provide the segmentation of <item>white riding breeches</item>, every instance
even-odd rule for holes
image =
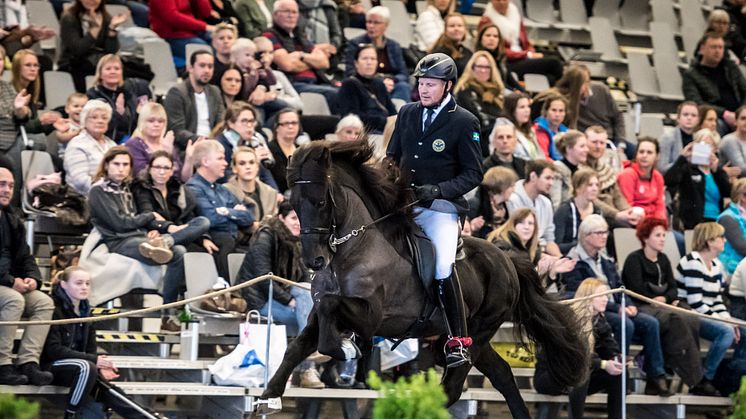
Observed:
[[[455,262],[459,235],[459,219],[458,214],[434,211],[427,208],[418,207],[414,209],[415,216],[414,221],[418,224],[425,234],[431,241],[434,247],[435,257],[435,280],[441,280],[447,278],[452,274],[452,267]]]

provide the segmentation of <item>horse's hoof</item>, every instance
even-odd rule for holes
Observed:
[[[279,398],[259,399],[254,403],[255,407],[255,413],[258,415],[269,415],[280,412],[282,408],[281,398],[277,397]]]

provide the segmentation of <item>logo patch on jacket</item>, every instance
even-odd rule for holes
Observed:
[[[444,140],[440,139],[433,140],[432,147],[435,152],[442,152],[445,148],[445,144]]]
[[[479,142],[480,140],[480,134],[477,132],[473,132],[472,135],[472,140],[475,141]]]

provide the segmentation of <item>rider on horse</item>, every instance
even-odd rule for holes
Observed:
[[[468,347],[472,344],[467,331],[465,306],[458,277],[454,272],[459,232],[459,216],[467,211],[468,205],[463,195],[478,186],[482,179],[480,139],[480,126],[478,120],[468,111],[458,106],[450,93],[457,79],[456,63],[448,56],[441,53],[426,55],[418,64],[413,75],[418,79],[419,102],[405,105],[400,111],[387,153],[401,168],[404,175],[411,177],[411,184],[419,201],[415,211],[415,221],[432,242],[435,250],[435,283],[441,310],[445,318],[449,340],[446,344],[446,365],[450,368],[471,362]]]

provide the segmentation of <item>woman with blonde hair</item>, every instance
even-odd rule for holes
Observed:
[[[472,55],[454,89],[457,103],[475,115],[480,122],[482,138],[487,139],[493,128],[497,116],[501,114],[504,104],[504,94],[505,86],[492,56],[486,51],[477,51]],[[489,156],[489,141],[481,141],[483,158]]]
[[[58,112],[50,111],[39,111],[43,106],[41,102],[42,95],[40,63],[37,55],[33,50],[25,49],[17,51],[13,58],[11,67],[12,77],[11,81],[17,95],[15,105],[18,109],[14,112],[17,125],[23,125],[27,134],[50,134],[55,128],[63,132],[67,127],[67,123]],[[19,107],[19,100],[22,100],[22,106]]]
[[[133,90],[125,87],[122,59],[116,54],[106,54],[99,60],[96,68],[94,84],[86,93],[89,99],[101,99],[107,102],[114,111],[106,134],[117,143],[121,142],[132,133],[138,118],[137,108],[141,101],[147,101],[147,96],[140,100]]]
[[[190,156],[193,147],[187,145],[186,156],[186,161],[182,162],[179,153],[178,148],[174,146],[174,135],[172,131],[167,131],[167,116],[164,106],[155,102],[149,102],[141,107],[137,126],[133,132],[131,138],[124,144],[129,150],[133,160],[132,171],[136,176],[147,167],[151,154],[157,151],[162,150],[173,156],[173,177],[182,182],[186,182],[192,176],[193,168]]]
[[[539,394],[559,395],[569,394],[569,417],[574,419],[583,417],[586,396],[603,391],[608,392],[607,411],[607,417],[613,419],[621,417],[622,399],[621,395],[622,387],[621,375],[625,367],[621,360],[621,355],[612,330],[604,315],[609,298],[608,294],[595,297],[574,303],[573,306],[578,316],[579,325],[588,336],[588,348],[591,352],[591,361],[588,381],[570,390],[568,394],[566,390],[557,385],[547,368],[544,353],[553,348],[541,348],[537,354],[537,363],[534,375],[534,386]],[[602,279],[591,277],[584,280],[578,287],[575,298],[583,298],[602,293],[609,290],[608,285]]]
[[[459,13],[451,13],[444,17],[444,31],[429,51],[429,53],[443,53],[451,57],[456,64],[458,74],[463,74],[468,62],[473,54],[471,50],[464,45],[467,37],[467,29],[465,17]]]

